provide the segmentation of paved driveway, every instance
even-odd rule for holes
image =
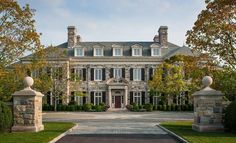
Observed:
[[[157,142],[176,143],[177,141],[160,128],[156,126],[159,122],[163,121],[174,120],[193,120],[193,113],[187,112],[139,112],[119,111],[114,112],[55,112],[48,112],[43,114],[43,121],[66,121],[78,123],[78,127],[71,131],[64,137],[60,139],[57,143],[64,143],[68,142],[73,143],[93,143],[91,142],[100,143],[106,143],[110,142],[115,143],[115,142],[130,143],[139,143],[143,142],[148,143]]]

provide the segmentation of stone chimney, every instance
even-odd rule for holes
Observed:
[[[160,26],[159,31],[158,29],[159,37],[159,42],[163,47],[167,48],[168,44],[168,27],[166,26]]]
[[[67,39],[68,44],[68,48],[71,48],[75,46],[77,42],[77,38],[76,34],[77,30],[76,30],[75,26],[68,26],[67,30],[68,28],[68,41]]]
[[[155,35],[153,39],[154,42],[159,42],[159,36],[157,35]]]

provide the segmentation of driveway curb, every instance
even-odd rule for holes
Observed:
[[[173,137],[181,143],[190,143],[188,141],[178,135],[171,131],[162,126],[158,123],[157,126],[168,133],[169,135]]]
[[[67,133],[72,131],[73,130],[78,127],[78,126],[77,122],[76,125],[75,125],[71,128],[63,133],[56,137],[52,140],[49,142],[47,143],[55,143],[60,139],[66,135],[67,135]]]

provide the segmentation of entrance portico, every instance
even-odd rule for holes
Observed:
[[[128,103],[128,87],[122,79],[118,82],[114,82],[114,78],[113,80],[112,78],[108,84],[108,103],[111,109],[114,108],[119,108],[124,109]]]

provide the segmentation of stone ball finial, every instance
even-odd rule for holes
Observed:
[[[202,83],[204,86],[204,87],[208,87],[212,84],[213,80],[210,76],[205,76],[204,78],[203,76]]]
[[[27,75],[24,79],[24,83],[27,89],[28,88],[29,88],[33,85],[34,81],[32,77],[28,76]]]

